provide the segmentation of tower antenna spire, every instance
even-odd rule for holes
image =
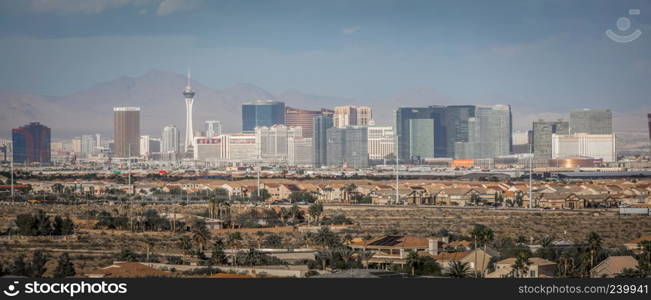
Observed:
[[[191,85],[190,86],[191,79],[191,75],[190,68],[188,68],[187,77],[187,86],[190,87]]]

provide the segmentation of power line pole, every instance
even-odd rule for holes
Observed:
[[[128,167],[128,184],[129,204],[129,212],[128,210],[129,215],[129,219],[130,227],[131,231],[133,231],[133,219],[132,204],[133,198],[131,194],[131,146],[129,143],[128,148],[128,159],[127,163]]]
[[[12,156],[11,165],[11,194],[12,204],[14,201],[14,167],[14,163],[13,158]]]
[[[260,171],[261,167],[257,166],[259,167],[256,167],[257,173],[257,196],[259,202],[261,194],[260,187]]]
[[[532,188],[532,173],[533,167],[532,169],[533,157],[532,144],[530,144],[530,150],[529,169],[529,208],[533,208]]]
[[[399,202],[399,153],[399,140],[397,132],[397,127],[396,129],[396,142],[395,140],[396,145],[396,149],[395,160],[396,160],[395,171],[396,187],[395,202],[396,206]]]

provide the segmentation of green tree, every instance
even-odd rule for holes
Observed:
[[[411,275],[415,277],[416,271],[416,269],[419,267],[420,261],[417,253],[413,251],[410,251],[407,256],[406,259],[406,265],[411,271]]]
[[[206,235],[206,231],[196,229],[192,231],[192,241],[194,242],[196,249],[196,253],[203,253],[204,250],[209,238],[210,237]]]
[[[25,276],[29,277],[31,274],[30,266],[25,261],[25,257],[23,254],[19,254],[14,257],[14,258],[11,264],[8,269],[8,273],[12,275],[19,276]]]
[[[233,232],[229,234],[227,238],[227,245],[232,249],[236,249],[241,247],[241,242],[242,244],[243,239],[240,233],[241,232]]]
[[[531,263],[529,259],[530,257],[530,253],[529,251],[521,250],[516,255],[516,259],[513,265],[512,266],[512,272],[514,277],[521,278],[526,277],[527,274]]]
[[[594,232],[590,232],[588,236],[587,242],[589,254],[590,254],[590,269],[591,269],[595,266],[597,253],[598,253],[601,248],[602,243],[602,239],[601,238],[598,234]]]
[[[471,274],[470,270],[470,266],[467,262],[453,261],[446,269],[444,273],[444,275],[455,278],[466,278],[470,276]]]
[[[76,275],[76,273],[74,265],[71,261],[69,256],[68,253],[63,253],[63,254],[59,256],[58,261],[57,267],[55,269],[53,275],[53,277],[58,278],[62,278],[74,276]]]
[[[320,203],[316,203],[311,205],[310,205],[308,209],[308,213],[314,221],[317,225],[319,220],[319,219],[323,211],[323,207]]]
[[[48,260],[47,255],[45,255],[42,251],[38,250],[36,251],[35,251],[32,257],[31,268],[30,266],[31,273],[31,277],[37,278],[41,278],[46,271],[47,270],[45,266]]]
[[[282,237],[276,234],[270,234],[265,237],[264,244],[266,247],[277,248],[281,247],[283,242],[283,241]]]
[[[339,238],[336,233],[332,232],[329,228],[324,226],[312,237],[313,241],[315,244],[325,248],[335,248],[341,245],[341,242]]]
[[[224,251],[224,244],[221,238],[217,237],[213,245],[211,256],[211,263],[217,265],[221,265],[226,263],[227,261],[227,257]]]
[[[137,254],[127,248],[122,248],[120,252],[115,255],[115,258],[119,261],[134,262],[138,260],[137,255]]]

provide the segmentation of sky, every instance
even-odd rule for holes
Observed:
[[[287,90],[298,90],[312,94],[369,100],[381,99],[415,89],[431,89],[467,104],[486,104],[490,103],[543,105],[550,110],[591,107],[636,110],[650,105],[651,87],[651,1],[615,0],[410,1],[373,0],[369,1],[291,1],[111,0],[1,0],[0,8],[0,89],[54,96],[66,95],[121,76],[139,76],[152,69],[183,73],[191,67],[193,78],[212,88],[223,88],[239,83],[251,83],[275,93]],[[626,36],[639,28],[643,35],[629,43],[616,43],[604,34],[609,28]],[[626,31],[618,31],[616,21],[625,16],[632,22]],[[629,9],[640,9],[640,15],[629,15]]]

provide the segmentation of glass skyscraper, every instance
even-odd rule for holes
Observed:
[[[447,157],[447,143],[446,139],[447,135],[444,124],[445,106],[431,106],[429,107],[403,107],[398,109],[395,114],[395,131],[399,157],[401,160],[412,159],[417,159],[429,157]]]
[[[511,133],[512,123],[510,106],[504,105],[484,106],[466,105],[452,106],[406,107],[398,109],[395,114],[395,122],[398,152],[401,160],[418,160],[424,158],[442,157],[457,158],[488,158],[510,154],[512,149]]]
[[[552,158],[552,134],[566,135],[569,134],[569,122],[560,120],[548,122],[540,120],[533,122],[533,151],[535,159],[544,159],[548,160]]]
[[[266,126],[268,127],[279,124],[285,125],[285,106],[284,102],[268,100],[260,100],[250,103],[246,103],[242,105],[242,130],[245,132],[254,132],[256,126]]]
[[[313,120],[313,136],[312,140],[313,148],[313,163],[316,168],[327,165],[327,130],[333,127],[333,117],[330,115],[321,115],[319,116],[315,116]]]
[[[368,167],[368,133],[366,127],[351,126],[343,128],[331,128],[327,129],[327,165],[335,167],[345,167],[359,169]]]
[[[13,161],[17,163],[32,163],[36,162],[43,163],[50,163],[51,159],[50,147],[51,129],[37,122],[32,122],[27,125],[17,128],[12,129]]]
[[[482,105],[475,107],[475,117],[468,118],[468,142],[459,142],[455,143],[455,158],[479,159],[482,158],[493,158],[510,154],[512,150],[512,120],[511,107],[508,105],[498,105],[486,106]]]
[[[612,110],[601,110],[583,109],[585,110],[572,111],[570,114],[570,134],[584,133],[589,134],[612,134]]]

